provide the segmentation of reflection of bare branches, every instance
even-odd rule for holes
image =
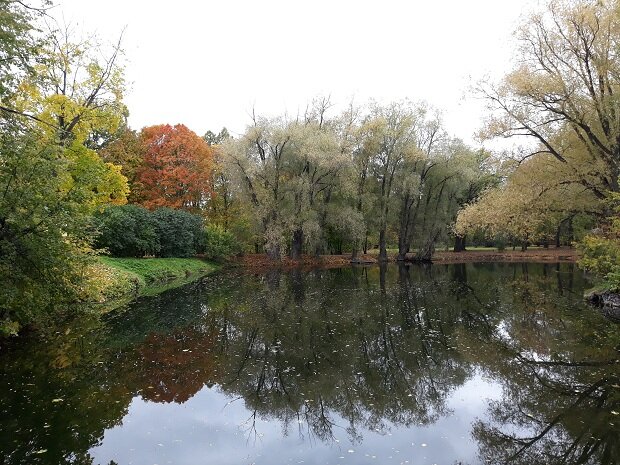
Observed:
[[[246,444],[249,444],[252,436],[254,437],[254,441],[252,445],[255,445],[257,440],[261,437],[258,432],[256,426],[257,415],[257,411],[255,409],[250,417],[246,421],[242,423],[242,426],[246,424],[249,425],[245,431],[244,429],[244,433],[248,433],[247,434]]]
[[[605,384],[610,380],[604,379],[592,385],[589,389],[588,389],[579,395],[579,397],[565,410],[554,417],[540,433],[532,437],[526,438],[513,438],[514,441],[522,444],[522,447],[509,457],[510,462],[511,461],[523,453],[527,449],[546,436],[549,431],[553,428],[574,408],[583,402],[588,396],[594,392],[601,386]]]

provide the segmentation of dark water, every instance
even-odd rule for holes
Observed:
[[[348,464],[554,464],[559,463],[620,464],[620,328],[581,302],[585,283],[581,273],[570,265],[514,264],[339,269],[308,272],[274,272],[258,275],[225,273],[135,304],[100,319],[83,319],[42,342],[29,342],[0,354],[0,455],[2,464]]]

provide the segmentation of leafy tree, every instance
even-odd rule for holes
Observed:
[[[481,135],[488,137],[527,137],[534,143],[521,147],[517,167],[499,190],[487,192],[478,203],[465,208],[456,224],[457,235],[483,228],[491,238],[498,234],[521,242],[524,249],[530,241],[549,242],[554,236],[559,247],[562,228],[571,231],[574,222],[605,222],[608,215],[606,199],[617,190],[620,162],[620,124],[617,117],[620,103],[616,95],[620,75],[616,56],[620,35],[619,3],[615,1],[604,2],[585,0],[566,2],[551,0],[525,20],[516,33],[520,43],[517,53],[519,65],[498,84],[485,84],[479,89],[490,105],[491,116]]]
[[[74,141],[78,143],[93,142],[92,136],[97,133],[114,133],[125,119],[127,111],[122,99],[125,86],[123,72],[123,68],[119,64],[120,42],[107,53],[107,58],[103,58],[106,50],[93,38],[75,41],[66,30],[50,32],[40,53],[44,56],[32,65],[33,71],[25,77],[10,100],[12,110],[37,122],[49,138],[50,142],[68,146]]]
[[[212,193],[208,203],[206,212],[209,222],[221,226],[225,231],[234,230],[237,237],[252,235],[247,231],[249,227],[248,210],[235,192],[236,188],[231,177],[226,168],[224,151],[222,145],[232,138],[225,127],[217,135],[210,130],[202,137],[211,148],[213,152]]]
[[[12,108],[4,106],[4,99],[14,92],[16,86],[25,75],[32,71],[32,58],[36,55],[39,42],[34,20],[43,13],[47,2],[42,2],[41,7],[37,8],[30,6],[26,6],[23,2],[12,0],[0,0],[0,23],[2,27],[0,31],[0,111],[11,112]]]
[[[272,259],[279,259],[284,241],[284,226],[282,220],[281,208],[284,202],[284,190],[282,184],[290,135],[287,130],[287,123],[282,120],[255,119],[254,124],[238,139],[229,141],[223,148],[225,152],[227,166],[253,212],[253,216],[256,223],[254,227],[258,234],[266,252]]]
[[[549,155],[541,155],[532,159],[525,160],[507,176],[506,181],[498,188],[489,190],[482,194],[477,203],[468,204],[459,215],[455,228],[457,235],[464,235],[480,229],[490,238],[502,236],[520,243],[524,249],[528,243],[540,241],[549,242],[555,237],[558,246],[560,231],[564,224],[580,215],[599,217],[603,214],[605,204],[600,202],[593,191],[570,181],[569,173],[559,183],[556,177],[566,165]],[[567,159],[572,159],[572,152],[566,152]]]
[[[81,299],[82,272],[89,257],[89,217],[97,205],[114,200],[121,201],[123,197],[122,182],[118,191],[115,187],[117,175],[82,145],[71,151],[42,141],[37,132],[31,127],[26,127],[19,121],[5,120],[0,135],[0,259],[0,280],[3,284],[3,291],[0,297],[0,334],[15,333],[24,325],[37,324],[44,325],[60,311],[66,311],[68,303]]]
[[[615,215],[609,218],[610,224],[608,228],[595,230],[589,234],[580,241],[579,246],[581,254],[580,265],[584,268],[595,273],[604,279],[606,287],[617,292],[620,288],[620,195],[614,194],[611,199],[612,207],[615,211]]]
[[[124,204],[127,191],[126,179],[120,174],[120,167],[105,162],[84,144],[94,132],[113,129],[122,116],[122,70],[116,66],[117,46],[109,59],[102,61],[86,43],[74,45],[65,37],[54,32],[39,50],[36,62],[13,61],[10,66],[19,68],[15,75],[21,79],[2,100],[0,140],[0,280],[7,288],[0,299],[0,330],[3,334],[16,333],[23,325],[36,324],[45,325],[49,320],[67,312],[67,304],[81,299],[85,294],[84,268],[90,257],[90,215],[105,204]],[[16,32],[18,39],[29,43],[32,25]],[[3,14],[19,11],[13,1]],[[21,21],[28,21],[32,18],[22,11]]]
[[[220,145],[231,137],[227,129],[225,127],[217,134],[216,134],[209,130],[204,134],[203,138],[209,146],[216,146]]]
[[[285,118],[268,119],[255,117],[254,122],[239,139],[230,141],[223,145],[226,166],[232,178],[251,208],[256,222],[254,227],[267,254],[274,259],[280,258],[283,251],[289,248],[293,257],[298,259],[305,245],[318,254],[324,248],[326,240],[325,230],[330,222],[339,223],[333,208],[336,201],[342,198],[344,187],[342,181],[350,165],[350,157],[340,148],[334,127],[318,109],[316,113],[309,112],[304,120],[290,121]]]
[[[230,139],[221,146],[223,165],[228,175],[229,192],[253,214],[256,234],[268,255],[278,259],[286,249],[293,258],[299,258],[304,248],[320,256],[329,247],[341,253],[345,243],[350,246],[354,260],[364,240],[375,234],[379,235],[380,260],[387,260],[387,241],[399,241],[399,256],[402,260],[412,247],[418,247],[418,259],[429,260],[435,244],[440,239],[447,240],[459,206],[478,194],[489,178],[485,157],[445,135],[437,114],[424,104],[402,101],[383,106],[373,103],[366,107],[351,106],[335,117],[328,117],[329,99],[316,99],[303,117],[295,120],[254,118],[254,124],[238,139]]]
[[[371,174],[378,182],[376,196],[378,203],[379,255],[379,261],[387,261],[387,233],[392,196],[395,191],[398,176],[402,171],[402,166],[407,158],[414,157],[418,150],[416,143],[417,132],[416,130],[424,115],[424,110],[421,106],[405,101],[403,102],[396,102],[383,107],[375,104],[372,105],[369,117],[377,121],[374,132],[370,136],[377,139],[375,144],[376,150],[371,157]]]
[[[571,2],[553,0],[545,2],[543,10],[528,17],[517,31],[519,42],[517,68],[507,75],[500,86],[483,86],[482,91],[496,112],[486,130],[486,135],[507,137],[526,136],[537,143],[529,155],[549,154],[561,163],[568,163],[565,153],[577,145],[584,158],[597,165],[593,171],[598,182],[593,184],[591,177],[579,177],[570,181],[590,189],[599,198],[606,197],[605,190],[617,192],[620,157],[620,121],[617,117],[620,105],[616,92],[620,82],[620,64],[615,56],[620,45],[620,19],[617,1],[582,0]],[[557,137],[559,132],[571,133],[572,137]]]
[[[130,201],[136,200],[136,194],[137,172],[143,162],[143,148],[139,134],[135,131],[126,126],[122,126],[114,137],[98,150],[99,155],[106,162],[121,166],[121,173],[127,178],[130,191],[128,199]]]
[[[143,153],[143,161],[136,173],[136,182],[138,202],[148,208],[166,207],[179,208],[194,212],[202,210],[212,196],[213,151],[205,141],[182,124],[174,125],[161,125],[144,128],[140,134]]]

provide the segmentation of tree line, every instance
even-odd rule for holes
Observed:
[[[500,83],[483,83],[476,92],[490,103],[489,117],[480,137],[530,138],[519,153],[499,154],[468,145],[448,133],[437,110],[427,103],[405,100],[388,103],[371,102],[338,110],[329,98],[316,98],[297,117],[254,115],[244,133],[232,136],[225,130],[200,137],[182,124],[161,124],[135,131],[128,126],[121,44],[103,44],[95,38],[74,38],[66,28],[42,28],[48,2],[37,8],[15,0],[0,0],[3,29],[0,44],[0,279],[5,290],[0,297],[0,331],[5,335],[84,299],[85,270],[102,247],[115,254],[148,255],[190,254],[201,250],[210,255],[216,250],[265,253],[275,260],[287,255],[297,260],[304,254],[348,253],[353,261],[366,260],[359,255],[378,248],[378,261],[386,261],[393,249],[398,260],[429,261],[438,245],[463,250],[467,240],[498,245],[581,241],[587,265],[601,273],[620,275],[614,257],[620,257],[616,226],[620,148],[619,75],[620,4],[616,1],[549,1],[523,21],[518,31],[517,65]],[[168,235],[177,244],[168,249],[165,232],[184,216],[165,209],[181,210],[195,216],[202,230],[181,226],[201,240],[188,242],[182,233]]]
[[[234,221],[243,221],[247,240],[256,252],[263,251],[276,260],[285,254],[298,259],[303,252],[316,255],[348,252],[355,260],[359,253],[376,246],[379,250],[379,261],[388,260],[387,246],[398,247],[398,259],[430,260],[436,243],[452,241],[451,226],[460,207],[473,199],[496,179],[489,152],[474,149],[447,134],[437,112],[424,103],[405,100],[382,105],[374,102],[361,106],[349,106],[343,113],[327,116],[331,105],[328,98],[317,98],[303,115],[296,118],[256,116],[246,132],[235,138],[228,138],[217,146],[219,181],[215,188],[215,202],[211,205],[230,228]],[[245,217],[237,215],[243,210]]]

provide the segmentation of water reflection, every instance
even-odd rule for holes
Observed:
[[[618,463],[620,459],[620,385],[618,363],[620,344],[619,328],[582,304],[583,279],[570,265],[472,264],[444,266],[351,268],[304,273],[273,271],[260,275],[226,273],[139,303],[101,319],[84,320],[45,342],[10,349],[1,357],[0,448],[5,463],[194,463],[198,460],[216,463],[284,463],[290,460],[311,463],[488,463]]]

